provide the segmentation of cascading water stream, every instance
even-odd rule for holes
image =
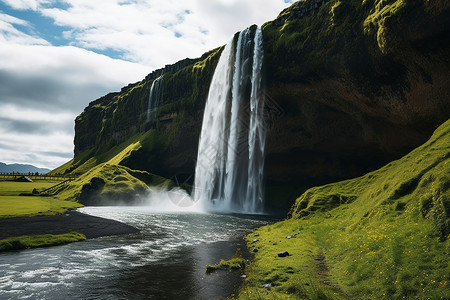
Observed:
[[[265,149],[265,137],[266,135],[264,121],[264,97],[262,93],[262,76],[261,72],[263,61],[263,47],[262,34],[261,30],[257,30],[255,34],[255,44],[253,57],[252,86],[250,100],[250,125],[248,141],[249,149],[249,159],[247,197],[250,201],[246,204],[250,206],[244,208],[248,211],[256,211],[260,209],[263,204],[264,197],[263,190],[264,151]]]
[[[239,33],[237,40],[232,39],[224,48],[213,76],[204,113],[202,129],[200,138],[193,195],[195,201],[199,201],[206,210],[226,211],[248,213],[257,213],[263,211],[263,181],[265,130],[263,117],[264,99],[262,93],[261,71],[263,59],[262,34],[259,27],[254,30],[248,28]]]
[[[162,84],[163,80],[162,79],[164,75],[162,75],[154,79],[154,80],[150,89],[148,104],[147,113],[147,122],[151,121],[158,106],[159,106],[161,102],[162,92],[163,85]]]

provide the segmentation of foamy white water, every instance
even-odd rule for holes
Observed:
[[[237,41],[231,40],[225,47],[221,55],[212,80],[205,109],[199,146],[195,178],[193,198],[200,203],[207,210],[226,212],[255,213],[261,213],[264,205],[263,180],[265,136],[264,115],[264,99],[262,91],[262,76],[263,50],[261,30],[258,26],[253,32],[248,28],[239,33]]]

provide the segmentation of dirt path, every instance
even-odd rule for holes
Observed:
[[[350,299],[350,296],[345,293],[340,287],[332,283],[330,271],[328,265],[326,264],[326,260],[325,251],[323,248],[320,253],[316,255],[313,256],[315,263],[316,270],[319,277],[321,283],[328,287],[330,291],[334,294],[341,296],[341,297]]]

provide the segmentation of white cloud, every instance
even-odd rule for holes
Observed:
[[[2,95],[2,103],[9,103],[33,108],[44,107],[49,110],[66,110],[74,114],[79,114],[89,102],[111,91],[116,91],[131,82],[139,81],[149,73],[149,68],[141,65],[111,58],[82,49],[70,46],[62,47],[35,45],[24,45],[8,43],[0,43],[0,78],[3,83],[0,87],[0,91]]]
[[[66,162],[70,159],[69,154],[71,154],[73,150],[72,141],[73,143],[73,136],[69,134],[60,132],[54,132],[50,134],[41,135],[33,134],[22,134],[20,135],[6,131],[0,128],[0,132],[1,140],[0,144],[1,150],[0,161],[7,163],[31,163],[39,167],[45,167],[54,168]]]
[[[6,23],[13,24],[15,24],[27,26],[30,24],[27,21],[19,19],[14,17],[0,12],[0,21],[2,21]]]
[[[67,9],[55,8],[43,8],[39,11],[45,16],[54,20],[57,25],[72,28],[66,32],[66,37],[73,38],[73,45],[96,50],[102,50],[109,49],[124,53],[122,58],[158,68],[186,57],[197,57],[209,50],[226,43],[233,34],[255,23],[261,25],[266,21],[274,19],[281,10],[288,5],[282,0],[219,0],[193,0],[189,1],[175,0],[167,0],[139,1],[127,2],[115,0],[102,1],[80,0],[65,0],[71,6]]]
[[[46,111],[41,111],[34,109],[24,108],[20,108],[16,106],[11,104],[1,106],[0,114],[0,118],[7,118],[12,120],[29,121],[37,121],[46,122],[50,121],[54,123],[71,122],[73,121],[73,114],[67,112],[53,113]]]
[[[0,43],[4,43],[25,44],[32,45],[30,44],[39,45],[48,45],[49,43],[44,39],[26,34],[14,27],[14,25],[19,25],[27,27],[29,26],[29,23],[25,21],[11,16],[0,12]]]
[[[28,163],[43,167],[53,168],[68,161],[73,151],[74,119],[87,105],[91,101],[111,91],[116,91],[131,82],[139,81],[150,72],[149,68],[141,65],[111,58],[82,49],[74,47],[58,47],[43,45],[29,45],[0,41],[0,161],[7,163]]]
[[[253,24],[261,25],[266,21],[274,19],[281,10],[294,1],[290,0],[167,0],[137,0],[133,1],[113,0],[63,0],[59,1],[49,0],[1,0],[12,8],[34,10],[46,17],[52,19],[56,25],[69,28],[64,32],[64,38],[72,38],[72,45],[95,50],[105,50],[109,49],[123,54],[124,59],[146,65],[152,68],[158,68],[186,57],[197,57],[209,50],[226,43],[233,34]]]

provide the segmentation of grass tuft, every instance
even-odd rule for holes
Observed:
[[[83,234],[75,232],[68,233],[55,235],[50,234],[42,235],[29,235],[9,238],[0,240],[0,251],[4,251],[17,250],[29,248],[43,247],[59,245],[85,240],[86,238]]]
[[[246,265],[246,262],[244,258],[239,254],[235,254],[232,258],[228,260],[224,260],[222,259],[219,263],[215,265],[211,265],[207,264],[206,267],[206,272],[209,273],[213,272],[219,269],[226,270],[235,270],[244,269]]]

